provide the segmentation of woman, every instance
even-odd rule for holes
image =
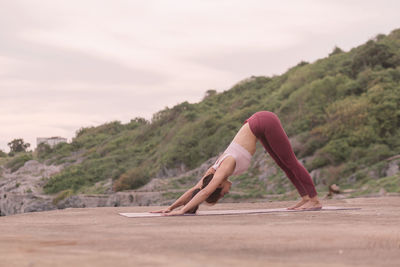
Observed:
[[[255,153],[257,139],[261,142],[264,147],[282,170],[283,170],[294,185],[302,198],[301,201],[287,209],[304,210],[319,210],[323,207],[318,198],[316,190],[309,173],[298,161],[293,151],[287,136],[281,124],[279,119],[274,113],[266,111],[261,111],[252,115],[245,123],[238,132],[229,146],[212,167],[208,169],[202,179],[193,187],[186,192],[168,208],[157,211],[154,213],[163,213],[166,215],[182,215],[186,213],[194,213],[202,202],[215,203],[222,197],[229,192],[232,183],[228,180],[228,176],[241,174],[248,169],[252,155]],[[183,205],[181,209],[173,211],[173,210]]]

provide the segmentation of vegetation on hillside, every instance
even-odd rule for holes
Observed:
[[[13,156],[5,165],[5,167],[9,168],[11,171],[11,172],[15,172],[16,171],[21,167],[28,161],[33,159],[32,153],[28,153],[22,152],[24,153],[19,153]]]
[[[115,121],[100,126],[80,129],[70,144],[59,144],[53,149],[46,148],[38,149],[37,158],[52,163],[70,163],[69,167],[59,174],[52,177],[45,186],[46,193],[55,193],[65,190],[80,192],[100,181],[112,178],[115,191],[137,188],[145,184],[153,177],[163,176],[167,170],[177,168],[192,169],[224,150],[246,118],[255,112],[261,110],[268,110],[277,113],[290,137],[296,137],[302,144],[295,151],[299,158],[307,159],[305,164],[309,170],[320,169],[325,171],[325,182],[349,182],[340,180],[379,162],[389,157],[400,153],[400,30],[395,30],[389,36],[379,35],[365,44],[346,52],[336,47],[328,57],[312,63],[302,62],[281,75],[272,77],[252,77],[240,82],[225,92],[218,93],[214,90],[209,90],[201,102],[192,104],[185,102],[170,108],[156,112],[150,122],[138,117],[125,124]],[[361,175],[353,182],[368,181],[368,172]],[[82,162],[75,164],[73,154],[80,154],[84,158]]]
[[[6,153],[0,149],[0,158],[3,158],[7,157],[7,153]]]
[[[15,139],[8,143],[9,148],[10,146],[10,150],[9,154],[12,156],[15,154],[13,153],[26,152],[30,145],[29,143],[25,143],[23,139],[19,138],[17,139]]]

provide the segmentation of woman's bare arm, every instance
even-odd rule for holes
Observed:
[[[195,187],[193,187],[188,190],[182,195],[171,205],[167,208],[161,209],[162,210],[151,211],[151,213],[166,213],[170,212],[175,209],[181,206],[186,204],[190,200],[194,190],[196,189],[196,185]]]
[[[232,174],[235,166],[235,159],[232,157],[227,157],[222,163],[218,169],[215,173],[213,178],[207,186],[198,193],[180,210],[170,214],[173,215],[180,215],[185,213],[190,210],[199,205],[209,197],[225,179]]]
[[[193,191],[196,189],[201,189],[203,178],[207,176],[212,173],[213,173],[217,172],[211,167],[210,167],[196,185],[188,190],[178,199],[170,206],[171,210],[175,209],[175,208],[179,207],[188,203],[192,197]]]
[[[167,213],[179,207],[188,203],[192,197],[194,189],[201,189],[202,183],[203,178],[212,173],[215,173],[215,169],[214,169],[211,167],[210,167],[196,185],[188,190],[171,205],[167,208],[151,212],[154,213]]]
[[[171,211],[172,210],[177,208],[188,203],[192,196],[193,192],[196,188],[197,187],[193,187],[188,190],[179,198],[170,206]]]

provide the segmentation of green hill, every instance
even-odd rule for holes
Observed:
[[[221,93],[209,89],[201,102],[193,104],[186,102],[157,112],[150,121],[140,118],[132,119],[129,123],[111,122],[100,126],[80,129],[71,144],[61,144],[53,149],[43,146],[38,148],[36,158],[51,163],[71,163],[64,171],[48,180],[44,188],[47,193],[51,194],[66,190],[71,193],[86,192],[97,182],[112,178],[114,191],[137,188],[149,182],[151,178],[165,175],[168,170],[177,168],[189,170],[197,167],[208,159],[217,155],[225,149],[245,119],[255,112],[261,110],[269,110],[278,114],[289,137],[297,140],[295,151],[298,157],[304,160],[309,171],[319,169],[321,178],[316,182],[319,187],[332,183],[338,183],[346,187],[383,183],[384,190],[397,192],[399,188],[399,176],[389,177],[379,172],[387,162],[387,158],[400,154],[400,30],[395,30],[389,35],[380,35],[364,44],[347,52],[337,48],[327,57],[310,64],[303,61],[282,75],[270,77],[252,77],[240,82],[231,89]],[[258,170],[249,169],[247,178]]]

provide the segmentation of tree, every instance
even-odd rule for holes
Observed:
[[[211,89],[207,90],[203,99],[205,99],[213,96],[217,94],[217,91],[214,89]]]
[[[10,153],[25,152],[26,152],[26,149],[30,147],[30,145],[29,143],[25,143],[23,139],[19,138],[20,139],[15,139],[8,143],[8,145],[10,148]]]
[[[343,53],[343,50],[340,48],[336,46],[335,47],[333,50],[333,51],[328,55],[331,56],[338,54]]]

